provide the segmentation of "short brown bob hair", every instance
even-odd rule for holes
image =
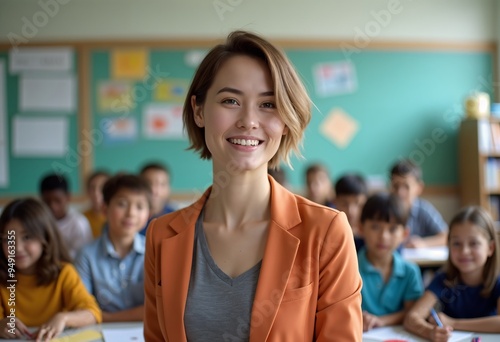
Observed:
[[[183,112],[183,122],[191,143],[189,148],[199,152],[202,159],[211,159],[211,154],[206,145],[204,128],[198,127],[194,120],[194,111],[191,104],[191,97],[196,96],[196,105],[203,105],[206,95],[218,72],[226,61],[234,56],[243,55],[262,60],[269,68],[274,87],[274,92],[276,99],[276,106],[280,117],[288,128],[288,133],[282,137],[278,150],[269,163],[269,168],[278,168],[281,160],[290,166],[290,152],[293,151],[297,156],[301,156],[299,148],[301,144],[304,131],[311,118],[311,102],[305,88],[292,65],[283,52],[266,40],[254,34],[243,31],[234,31],[228,35],[226,42],[218,45],[211,49],[201,63],[193,79],[185,100]]]

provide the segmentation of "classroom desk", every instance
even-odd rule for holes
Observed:
[[[363,338],[363,342],[377,342],[383,341],[388,339],[386,334],[387,330],[392,330],[397,334],[391,337],[396,341],[419,342],[423,342],[428,341],[407,332],[400,326],[395,326],[393,327],[380,328],[380,331],[384,331],[380,337],[381,338],[367,338],[364,334]],[[471,335],[466,337],[460,338],[453,338],[448,341],[459,342],[471,342],[473,337],[480,337],[481,342],[496,342],[500,341],[500,334],[473,333]],[[370,332],[372,334],[378,330],[376,329]],[[399,337],[399,339],[395,338]]]
[[[87,327],[76,329],[70,329],[66,330],[60,335],[55,339],[51,340],[55,342],[103,342],[104,340],[101,333],[103,328],[111,330],[120,330],[124,331],[130,328],[139,328],[143,326],[143,322],[129,322],[127,323],[105,323],[98,325],[92,325]],[[115,342],[123,342],[132,341],[139,342],[142,340],[136,339],[120,339],[120,341],[112,341]],[[14,339],[10,340],[4,339],[0,339],[0,342],[4,342],[23,341],[29,341],[27,340]]]
[[[446,261],[448,257],[448,248],[445,246],[440,246],[438,247],[429,247],[412,249],[406,248],[402,249],[402,257],[406,260],[413,262],[420,267],[439,267],[443,265]]]

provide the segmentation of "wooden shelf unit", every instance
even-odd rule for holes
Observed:
[[[500,146],[495,144],[494,131],[500,131],[500,119],[495,117],[482,119],[464,119],[461,123],[459,134],[459,170],[461,203],[463,206],[468,205],[479,205],[489,210],[495,220],[500,220]],[[493,130],[491,129],[492,125],[499,125]],[[500,138],[498,135],[497,142]]]

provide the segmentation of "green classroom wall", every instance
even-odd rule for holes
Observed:
[[[82,189],[81,184],[81,174],[80,167],[82,159],[78,157],[77,151],[78,147],[78,132],[79,132],[77,111],[66,113],[35,112],[33,111],[20,113],[19,106],[19,74],[10,74],[8,71],[8,52],[0,51],[0,59],[6,60],[6,82],[7,92],[6,96],[7,102],[7,120],[9,168],[9,185],[5,188],[0,187],[0,197],[10,197],[18,195],[37,195],[39,182],[43,176],[49,173],[56,172],[64,170],[70,185],[71,191],[78,194]],[[24,117],[49,116],[53,115],[59,117],[63,116],[68,118],[68,129],[69,133],[67,150],[69,152],[64,156],[60,158],[47,157],[43,158],[21,157],[14,155],[12,143],[13,139],[12,126],[13,118],[17,115]],[[70,72],[75,75],[77,74],[78,57],[75,53],[74,58],[73,67]],[[78,102],[75,107],[78,108]]]
[[[313,68],[318,64],[345,60],[343,53],[337,49],[285,49],[303,79],[314,103],[313,118],[306,132],[303,151],[304,159],[292,158],[293,172],[285,167],[290,184],[295,188],[302,188],[304,170],[310,162],[323,162],[335,178],[346,171],[358,171],[365,175],[386,175],[389,167],[397,158],[411,157],[420,163],[423,169],[425,182],[429,185],[454,185],[458,184],[457,163],[457,128],[462,115],[463,100],[472,90],[480,90],[492,93],[491,87],[493,56],[492,52],[434,51],[384,51],[366,50],[350,55],[356,71],[357,89],[353,93],[327,97],[318,96],[314,88]],[[118,171],[136,172],[146,161],[157,160],[165,162],[171,170],[173,192],[198,193],[211,183],[211,167],[209,162],[200,160],[195,153],[186,150],[188,143],[184,140],[152,140],[144,138],[141,115],[143,106],[152,100],[148,94],[129,114],[137,117],[139,127],[138,140],[134,142],[110,145],[100,141],[95,144],[92,162],[95,168],[105,168],[113,172]],[[50,162],[41,160],[21,161],[11,156],[10,172],[11,186],[7,189],[0,189],[0,197],[25,192],[36,192],[38,177]],[[346,148],[338,148],[319,132],[319,126],[333,108],[340,108],[354,118],[359,124],[359,130]],[[110,79],[110,50],[92,50],[90,57],[91,128],[94,132],[102,132],[102,120],[110,116],[99,112],[96,97],[99,82]],[[149,51],[149,66],[168,72],[169,78],[190,80],[196,69],[185,64],[184,57],[189,50],[163,49],[156,48]],[[17,86],[15,78],[8,76],[8,99],[17,98]],[[78,182],[80,175],[77,167],[68,173],[76,191],[80,189]],[[71,121],[71,146],[76,146],[76,121]],[[16,112],[16,101],[9,101],[9,118]]]

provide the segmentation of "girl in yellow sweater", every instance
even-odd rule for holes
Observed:
[[[7,205],[0,217],[0,232],[3,253],[0,254],[0,338],[34,338],[38,341],[47,341],[55,337],[67,327],[80,327],[101,322],[101,312],[93,296],[88,293],[74,268],[62,243],[54,220],[49,210],[40,201],[28,198],[16,200]],[[27,327],[40,327],[32,335]]]

